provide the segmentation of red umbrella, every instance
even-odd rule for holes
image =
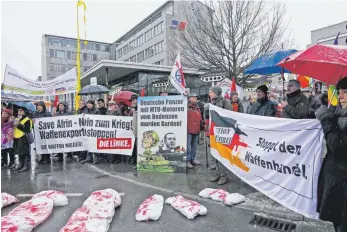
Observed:
[[[341,77],[347,76],[347,46],[333,45],[315,45],[310,48],[304,51],[298,52],[290,56],[283,60],[279,63],[277,65],[282,67],[296,74],[307,76],[319,80],[328,84],[336,85]]]
[[[113,100],[118,104],[120,104],[122,102],[127,105],[130,106],[131,106],[131,104],[130,100],[132,95],[136,93],[129,91],[121,91],[119,92],[118,93],[114,95]]]

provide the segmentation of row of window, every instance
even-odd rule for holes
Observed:
[[[160,61],[155,62],[152,64],[159,65],[164,65],[164,60],[160,60]]]
[[[48,41],[49,45],[53,46],[64,47],[73,48],[77,48],[77,40],[66,39],[58,38],[48,38]],[[80,42],[81,48],[83,50],[89,50],[105,52],[109,52],[110,50],[110,45],[104,44],[100,44],[92,42],[88,42],[86,46],[83,41]]]
[[[142,61],[151,57],[163,51],[164,49],[164,41],[162,41],[152,46],[151,46],[143,51],[142,51],[131,57],[125,60],[127,62],[142,62]]]
[[[66,72],[74,68],[75,66],[76,65],[71,65],[59,64],[51,63],[50,66],[50,71],[65,72]],[[83,72],[85,72],[91,68],[91,66],[84,66],[80,68],[83,68]]]
[[[56,50],[50,49],[50,57],[60,58],[65,59],[65,51],[61,50]],[[81,55],[81,59],[82,59],[85,61],[97,61],[97,54],[86,53],[82,53]],[[76,52],[68,51],[66,51],[66,57],[67,59],[76,60],[77,54]]]
[[[146,32],[142,34],[135,39],[131,41],[123,47],[117,50],[116,53],[116,57],[119,58],[127,53],[132,50],[139,46],[148,41],[154,37],[162,33],[163,31],[163,22],[161,22]]]

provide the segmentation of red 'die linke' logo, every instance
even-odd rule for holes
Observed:
[[[98,150],[117,149],[131,149],[132,147],[132,143],[131,138],[98,138],[97,141],[97,148]]]

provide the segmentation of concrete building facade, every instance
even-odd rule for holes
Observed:
[[[347,45],[347,20],[343,22],[339,23],[322,28],[315,30],[311,31],[311,45],[317,44],[321,44],[332,45],[339,32],[340,34],[338,40],[338,44],[341,45]]]

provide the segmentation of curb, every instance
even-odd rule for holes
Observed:
[[[274,217],[292,221],[303,221],[308,222],[323,223],[323,221],[316,219],[309,219],[300,214],[294,212],[289,210],[283,210],[269,207],[261,206],[257,205],[256,202],[251,201],[251,200],[247,202],[247,193],[246,197],[246,201],[242,203],[227,207],[233,207],[237,208],[242,209],[256,213],[262,213]],[[141,182],[106,171],[91,164],[84,164],[89,168],[108,176],[122,180],[139,186],[154,189],[171,195],[172,196],[179,195],[198,201],[202,202],[200,201],[216,204],[221,206],[225,206],[220,202],[216,202],[209,199],[202,198],[197,195],[192,194],[170,189],[164,188],[149,184]]]

